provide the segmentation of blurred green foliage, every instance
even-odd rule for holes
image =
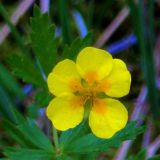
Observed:
[[[140,134],[144,132],[145,126],[137,127],[135,122],[129,122],[127,126],[121,131],[116,134],[113,138],[106,140],[99,139],[90,133],[89,129],[85,122],[75,128],[59,134],[60,151],[58,153],[53,143],[52,132],[45,118],[43,119],[45,124],[43,130],[38,127],[38,120],[40,116],[36,117],[38,119],[32,119],[29,114],[19,108],[19,105],[29,106],[23,102],[27,97],[23,91],[22,86],[27,83],[32,84],[33,90],[32,101],[28,104],[34,108],[39,116],[39,109],[47,105],[52,96],[48,92],[46,81],[46,77],[58,61],[65,58],[69,58],[74,60],[79,51],[86,46],[92,45],[97,36],[112,19],[116,16],[115,12],[122,8],[126,3],[123,1],[118,1],[116,6],[114,1],[101,1],[104,3],[98,3],[93,0],[86,2],[82,0],[79,3],[75,1],[67,2],[63,0],[57,0],[55,4],[51,6],[52,11],[57,11],[57,18],[54,14],[54,20],[58,22],[62,30],[62,37],[55,37],[55,26],[51,24],[51,19],[47,13],[43,14],[37,6],[34,7],[33,16],[25,37],[22,37],[20,32],[11,23],[7,12],[1,2],[0,12],[5,22],[9,25],[13,37],[6,41],[7,49],[2,47],[2,52],[0,68],[0,119],[2,134],[0,137],[0,149],[3,153],[1,159],[8,160],[50,160],[54,159],[61,160],[76,160],[81,159],[92,160],[97,158],[98,156],[112,148],[118,148],[123,141],[134,139]],[[148,89],[148,95],[151,108],[154,117],[159,117],[160,113],[159,111],[158,94],[155,83],[155,69],[153,57],[153,49],[155,41],[154,28],[153,1],[149,0],[148,17],[150,26],[147,26],[144,19],[143,10],[141,10],[143,4],[139,1],[138,5],[131,1],[126,1],[130,8],[134,31],[137,35],[140,50],[136,54],[137,48],[136,47],[123,53],[120,53],[119,57],[123,57],[128,60],[132,51],[134,55],[131,59],[133,65],[141,52],[141,59],[144,75]],[[87,28],[92,31],[87,34],[84,38],[77,38],[77,31],[73,33],[75,27],[69,16],[69,7],[79,10],[84,18]],[[122,36],[126,27],[128,33],[133,29],[124,23],[115,37],[114,35],[109,41],[109,43]],[[137,79],[137,83],[134,87],[138,86],[138,91],[132,93],[130,99],[124,99],[130,104],[132,100],[138,92],[142,82],[141,77]],[[146,151],[142,150],[136,155],[129,157],[130,160],[145,159]],[[158,156],[149,159],[158,159]],[[29,22],[24,22],[26,26]],[[113,158],[113,154],[109,157]],[[30,34],[27,33],[29,29]],[[13,51],[14,46],[16,49]],[[135,16],[137,19],[135,22]],[[110,9],[112,6],[113,10]],[[5,145],[3,145],[5,140]]]

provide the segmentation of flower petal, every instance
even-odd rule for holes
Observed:
[[[67,94],[69,94],[74,91],[73,90],[71,84],[73,84],[72,80],[73,81],[79,81],[80,83],[80,75],[79,75],[74,62],[68,59],[67,59],[60,62],[55,66],[53,70],[49,75],[47,80],[48,84],[48,87],[51,93],[57,96],[63,96]]]
[[[73,128],[79,124],[83,119],[84,110],[82,101],[83,100],[78,97],[74,96],[69,96],[65,97],[57,97],[52,100],[47,108],[47,109],[46,113],[48,117],[52,122],[55,128],[59,130],[64,131],[68,129]]]
[[[92,47],[86,47],[80,52],[77,58],[76,64],[79,71],[83,77],[87,76],[88,74],[94,77],[90,77],[92,78],[97,78],[92,75],[96,75],[99,77],[95,80],[100,79],[101,79],[107,76],[110,72],[112,68],[112,55],[107,52],[103,50]]]
[[[105,91],[105,92],[108,96],[115,97],[121,97],[127,95],[129,93],[131,81],[131,77],[130,73],[127,69],[126,65],[125,64],[122,60],[118,59],[114,59],[113,62],[113,68],[109,76],[108,76],[102,81],[106,82],[107,86],[108,86]]]
[[[92,109],[89,116],[89,124],[92,131],[97,137],[104,138],[110,138],[118,131],[125,127],[126,124],[128,119],[128,113],[126,109],[122,103],[120,101],[108,98],[104,99],[100,99],[96,100]]]

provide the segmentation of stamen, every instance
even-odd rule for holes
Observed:
[[[88,83],[88,84],[92,85],[93,83],[99,79],[98,76],[97,72],[93,71],[89,71],[85,76],[85,78]]]

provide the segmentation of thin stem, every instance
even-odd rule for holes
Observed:
[[[54,127],[53,130],[53,137],[55,146],[57,153],[59,150],[59,146],[58,133],[56,129]]]

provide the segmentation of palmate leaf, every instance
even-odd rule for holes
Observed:
[[[40,86],[44,86],[46,85],[45,82],[42,77],[39,69],[37,65],[35,65],[33,61],[30,57],[25,55],[20,55],[15,54],[11,55],[8,59],[8,62],[13,71],[13,72],[16,76],[20,78],[24,81],[32,84]]]
[[[34,7],[34,16],[31,20],[32,31],[31,35],[33,50],[35,54],[35,58],[36,64],[35,63],[28,55],[11,55],[8,60],[9,63],[15,75],[24,80],[24,81],[35,85],[42,86],[47,89],[44,79],[43,74],[43,71],[46,77],[48,74],[52,69],[55,63],[56,59],[57,46],[57,42],[55,38],[54,37],[54,27],[50,24],[49,17],[47,14],[41,14],[41,13],[38,7]]]
[[[63,52],[62,57],[64,58],[68,58],[74,60],[75,60],[75,57],[76,59],[78,53],[85,47],[89,46],[91,44],[92,34],[90,31],[83,39],[79,38],[75,39],[70,46],[66,45]]]
[[[57,45],[57,41],[54,36],[54,26],[50,24],[50,22],[49,17],[47,13],[43,14],[42,14],[40,10],[36,5],[34,8],[34,15],[32,19],[31,17],[31,24],[32,30],[31,34],[32,44],[34,52],[38,58],[39,61],[41,65],[46,76],[50,73],[56,61]]]
[[[75,140],[83,134],[86,132],[84,131],[88,129],[87,128],[86,122],[84,122],[82,123],[75,128],[71,129],[67,130],[69,131],[62,132],[61,136],[60,137],[60,142],[61,148],[65,148],[66,147]]]
[[[137,128],[135,122],[130,122],[125,128],[116,134],[113,138],[104,140],[105,139],[100,139],[96,137],[92,134],[88,134],[79,138],[76,138],[78,139],[71,142],[71,143],[64,148],[64,152],[70,153],[85,154],[89,153],[96,152],[98,153],[108,151],[106,150],[112,147],[118,147],[123,141],[133,139],[138,135],[142,133],[143,132],[145,128],[143,127],[141,127]]]
[[[8,148],[4,151],[5,156],[6,156],[11,160],[53,160],[55,156],[55,155],[49,152],[43,150],[37,149],[19,149],[11,148],[12,147]]]

